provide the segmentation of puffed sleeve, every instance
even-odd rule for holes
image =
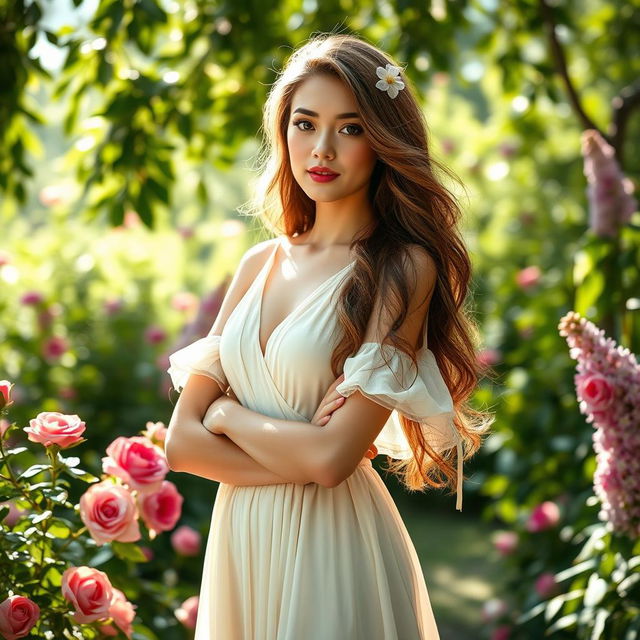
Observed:
[[[205,376],[217,381],[224,392],[229,387],[228,382],[220,361],[219,351],[221,335],[208,335],[169,355],[170,366],[167,370],[171,378],[173,386],[179,393],[184,387],[190,374],[197,374]]]
[[[412,360],[406,353],[386,343],[365,342],[355,354],[344,361],[344,379],[335,389],[346,398],[356,390],[393,412],[374,442],[379,452],[397,459],[407,459],[413,456],[413,452],[403,431],[399,416],[401,414],[420,424],[426,441],[439,454],[452,447],[457,446],[457,492],[456,509],[462,510],[462,466],[463,460],[462,439],[453,422],[454,412],[452,398],[439,369],[433,352],[425,347],[416,353],[418,368],[417,374]]]

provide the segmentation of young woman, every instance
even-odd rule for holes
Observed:
[[[386,54],[358,37],[322,34],[295,51],[270,91],[264,114],[266,153],[254,205],[276,237],[258,244],[245,254],[209,335],[170,355],[172,385],[181,393],[170,422],[165,451],[172,469],[219,481],[204,563],[195,640],[436,640],[439,636],[418,556],[394,502],[370,459],[382,453],[409,490],[448,486],[457,490],[457,509],[462,509],[462,461],[477,451],[492,419],[464,404],[477,383],[475,351],[476,327],[463,308],[471,273],[469,256],[456,228],[460,213],[454,198],[436,178],[421,109],[400,68]]]

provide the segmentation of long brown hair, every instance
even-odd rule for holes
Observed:
[[[435,168],[458,180],[453,172],[430,156],[426,121],[409,80],[403,76],[406,87],[393,99],[376,87],[376,67],[389,64],[403,68],[376,47],[353,35],[319,34],[294,51],[269,92],[263,115],[263,144],[258,159],[260,167],[253,197],[244,211],[259,217],[270,231],[291,236],[309,230],[315,223],[315,202],[306,195],[292,175],[287,143],[287,131],[293,94],[303,81],[315,74],[330,74],[344,82],[356,98],[366,136],[377,157],[368,194],[374,213],[374,224],[357,235],[350,246],[357,261],[340,293],[337,306],[338,321],[344,335],[332,354],[331,365],[336,378],[341,374],[345,359],[360,349],[377,293],[382,301],[398,300],[393,327],[383,340],[408,354],[416,365],[416,349],[396,334],[407,314],[411,298],[403,264],[408,257],[408,246],[415,243],[425,248],[436,262],[437,280],[429,307],[427,331],[429,345],[454,402],[454,424],[463,439],[465,460],[481,447],[481,439],[493,420],[492,414],[474,409],[466,404],[481,374],[475,352],[480,343],[478,330],[465,303],[471,278],[471,261],[457,226],[462,212],[454,195],[439,181]],[[389,460],[389,467],[410,491],[422,491],[427,487],[449,487],[452,493],[456,487],[455,446],[438,455],[426,441],[419,424],[400,414],[403,429],[414,455],[406,460]],[[372,296],[361,296],[362,291],[372,292]]]

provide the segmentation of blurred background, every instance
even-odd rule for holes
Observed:
[[[464,234],[476,269],[469,303],[482,329],[481,363],[498,374],[481,382],[473,403],[496,412],[496,422],[480,453],[466,465],[464,512],[456,512],[454,498],[435,491],[410,496],[385,472],[382,456],[375,462],[396,501],[420,555],[442,640],[565,638],[636,639],[640,633],[640,549],[636,536],[617,534],[604,526],[594,491],[594,427],[580,410],[574,383],[575,365],[557,324],[569,310],[577,311],[634,354],[640,350],[640,215],[634,193],[640,174],[640,54],[640,5],[639,1],[463,0],[456,1],[224,0],[3,0],[0,7],[0,375],[15,382],[12,420],[25,425],[39,410],[79,414],[86,423],[89,442],[75,452],[96,472],[105,448],[116,436],[137,434],[148,421],[168,423],[177,397],[167,374],[168,354],[208,333],[242,253],[267,235],[259,222],[239,210],[252,193],[262,107],[271,83],[293,49],[317,31],[354,32],[384,49],[403,65],[418,91],[430,130],[432,155],[450,166],[463,180]],[[194,632],[177,619],[173,610],[197,592],[216,484],[193,476],[171,473],[185,500],[181,522],[202,534],[201,552],[191,557],[176,556],[167,535],[150,542],[151,561],[133,566],[127,596],[138,605],[134,638],[190,638]]]

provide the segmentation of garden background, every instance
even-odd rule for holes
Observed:
[[[434,491],[409,496],[375,463],[393,494],[419,552],[442,639],[637,638],[640,633],[640,530],[614,526],[593,486],[597,466],[592,412],[576,394],[576,364],[558,323],[570,311],[578,312],[620,345],[619,357],[640,351],[640,214],[633,194],[640,175],[640,101],[640,2],[448,0],[388,2],[341,0],[220,1],[208,0],[18,0],[0,3],[0,377],[13,383],[0,470],[0,497],[11,509],[0,509],[0,601],[14,594],[27,596],[52,614],[27,637],[102,637],[97,625],[72,622],[58,591],[64,568],[79,563],[103,570],[137,609],[129,638],[192,638],[193,597],[197,594],[216,483],[171,471],[167,477],[184,498],[179,523],[156,536],[145,530],[144,540],[100,545],[74,531],[73,505],[101,472],[101,457],[114,438],[135,436],[159,422],[167,424],[176,400],[167,372],[169,354],[208,332],[241,254],[268,234],[241,207],[249,199],[259,145],[261,109],[271,83],[293,49],[316,32],[354,32],[393,54],[418,89],[431,134],[431,152],[463,179],[464,234],[475,265],[470,303],[483,335],[478,355],[487,372],[473,399],[477,406],[495,411],[496,421],[479,454],[465,466],[465,511],[455,512],[453,499]],[[78,415],[86,423],[85,440],[74,452],[75,460],[48,456],[21,431],[39,411]],[[62,499],[46,478],[51,467],[61,469],[72,479]],[[37,508],[7,478],[9,462],[30,486]],[[625,433],[640,431],[640,408],[631,403]],[[632,361],[625,384],[637,397],[638,368]],[[623,503],[634,527],[640,519],[637,501]],[[193,547],[187,551],[171,535],[182,526]],[[619,469],[623,480],[640,475],[638,466]],[[640,454],[637,437],[619,444]]]

